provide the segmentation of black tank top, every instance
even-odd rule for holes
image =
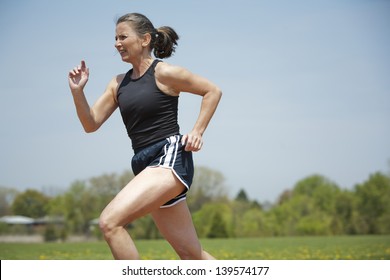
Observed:
[[[162,92],[157,86],[154,74],[156,65],[161,61],[155,60],[143,76],[137,79],[131,79],[132,69],[126,74],[118,89],[117,98],[122,118],[127,130],[128,135],[132,142],[133,149],[138,149],[176,134],[180,131],[177,119],[178,105],[178,96],[170,96]]]

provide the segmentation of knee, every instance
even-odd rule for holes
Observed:
[[[99,219],[99,226],[101,231],[106,239],[108,239],[114,234],[117,229],[121,227],[121,226],[113,222],[113,219],[109,219],[111,218],[103,212],[100,216]]]

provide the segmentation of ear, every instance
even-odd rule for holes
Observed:
[[[151,41],[151,35],[152,34],[148,33],[144,35],[142,39],[142,47],[146,47],[150,45]]]

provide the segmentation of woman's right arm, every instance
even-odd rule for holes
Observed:
[[[89,77],[89,70],[86,66],[85,62],[81,60],[81,64],[70,71],[68,76],[69,84],[73,97],[78,117],[86,133],[90,133],[96,131],[110,116],[114,112],[118,106],[115,96],[118,85],[118,77],[115,77],[111,80],[102,96],[98,99],[94,105],[90,107],[84,93],[84,89]]]

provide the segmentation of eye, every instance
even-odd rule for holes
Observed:
[[[115,41],[119,41],[117,40],[122,41],[123,41],[128,37],[125,35],[120,35],[115,37]]]

